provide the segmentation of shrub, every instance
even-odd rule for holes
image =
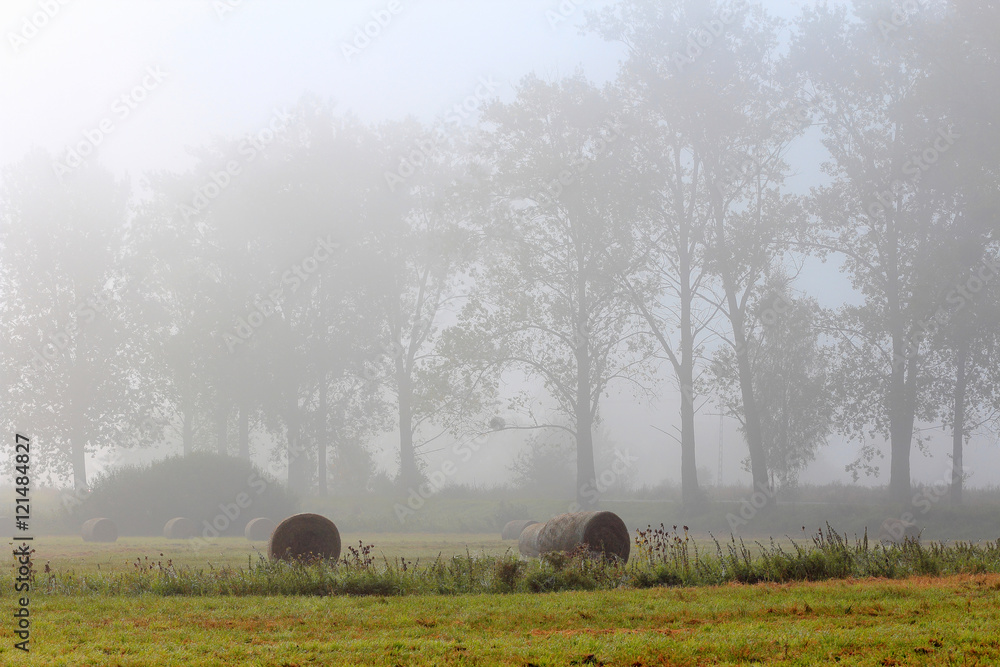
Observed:
[[[89,518],[103,516],[112,519],[123,535],[160,535],[166,521],[177,516],[189,517],[196,525],[196,535],[210,538],[220,535],[243,535],[246,524],[256,516],[269,516],[279,520],[296,512],[296,501],[280,484],[263,473],[246,460],[206,453],[197,453],[184,457],[170,457],[146,466],[123,466],[100,476],[95,481],[92,493],[70,513],[69,522],[73,526]]]

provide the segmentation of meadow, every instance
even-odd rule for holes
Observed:
[[[381,597],[225,596],[40,596],[34,605],[33,648],[30,660],[12,650],[9,639],[0,644],[0,663],[43,665],[356,665],[682,665],[695,664],[990,665],[999,663],[1000,575],[958,575],[943,578],[875,579],[789,584],[768,584],[540,594]]]
[[[83,543],[77,536],[39,537],[35,555],[37,572],[32,599],[32,651],[29,658],[14,649],[9,625],[3,629],[0,664],[77,665],[342,665],[496,665],[816,664],[822,662],[865,665],[994,664],[1000,661],[1000,642],[994,637],[1000,614],[1000,547],[996,543],[907,545],[887,548],[842,536],[827,530],[813,539],[716,543],[710,536],[656,531],[639,535],[628,565],[592,559],[581,554],[524,561],[516,556],[516,542],[499,540],[496,534],[345,534],[342,562],[288,565],[265,560],[266,544],[222,537],[196,552],[187,541],[125,537],[112,544]],[[3,608],[13,608],[12,581],[0,587]]]

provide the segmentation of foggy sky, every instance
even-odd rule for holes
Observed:
[[[550,12],[559,12],[560,2],[531,0],[398,0],[399,10],[360,53],[345,55],[344,45],[352,45],[358,28],[395,3],[243,0],[67,0],[47,23],[22,46],[12,45],[9,35],[22,33],[24,21],[41,12],[39,0],[4,0],[0,7],[0,127],[0,158],[5,165],[37,145],[59,155],[105,118],[113,119],[114,129],[100,144],[94,158],[118,174],[137,175],[152,169],[182,170],[194,163],[186,150],[217,135],[236,136],[263,126],[276,108],[290,107],[307,91],[338,102],[337,112],[350,111],[366,122],[412,115],[426,121],[445,114],[472,94],[484,79],[497,83],[497,95],[509,102],[515,84],[531,71],[553,80],[581,68],[595,83],[613,79],[624,50],[593,35],[581,36],[575,26],[586,11],[607,3],[584,2],[564,21],[552,26]],[[679,466],[679,447],[654,428],[670,430],[677,419],[677,398],[668,381],[656,406],[636,405],[630,396],[613,394],[603,407],[607,428],[618,445],[663,463],[659,466],[643,466],[640,482],[654,483]],[[797,286],[827,305],[855,299],[835,266],[812,262]],[[818,450],[816,461],[800,475],[805,482],[850,481],[843,467],[855,457],[856,445],[834,445]],[[815,135],[796,145],[789,156],[797,175],[788,184],[802,193],[819,178],[818,163],[825,157]],[[997,447],[975,440],[966,452],[965,466],[974,473],[969,486],[1000,484]],[[936,482],[945,466],[950,432],[938,432],[931,444],[936,458],[927,458],[914,448],[913,479]],[[495,448],[461,470],[454,481],[482,483],[509,461],[511,450]],[[698,416],[699,466],[716,476],[718,417]],[[730,483],[750,479],[738,466],[747,449],[732,423],[725,424],[725,480]],[[163,73],[163,79],[124,115],[121,98],[148,79],[150,68]],[[792,19],[803,3],[772,0],[763,4],[774,14]],[[391,469],[393,456],[391,435],[379,463]],[[865,483],[884,483],[888,477],[888,458],[883,460],[883,477]]]

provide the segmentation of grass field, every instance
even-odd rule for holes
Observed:
[[[31,655],[14,649],[12,580],[8,574],[0,589],[4,623],[0,630],[0,664],[51,665],[536,665],[841,664],[845,665],[1000,664],[1000,573],[895,579],[851,579],[821,582],[503,594],[417,595],[182,595],[77,593],[68,595],[37,590],[31,596]],[[123,538],[112,544],[88,544],[75,537],[42,537],[36,544],[36,568],[48,563],[53,572],[112,577],[136,571],[135,561],[170,560],[181,568],[246,568],[267,545],[223,537],[196,551],[189,542],[149,538]],[[375,545],[374,556],[431,562],[440,556],[502,556],[516,550],[515,542],[502,542],[494,535],[373,534],[345,536],[345,547],[358,541]]]
[[[223,537],[204,542],[187,540],[169,540],[157,537],[123,537],[112,543],[86,543],[76,536],[44,536],[35,541],[35,562],[38,569],[48,563],[53,570],[80,573],[125,571],[131,570],[136,559],[158,561],[172,560],[176,567],[247,567],[248,557],[256,561],[259,553],[267,554],[267,542],[248,542],[245,538]],[[374,547],[374,555],[392,560],[398,557],[427,560],[434,559],[440,554],[446,557],[465,554],[467,549],[471,554],[501,555],[509,551],[517,553],[517,544],[513,541],[502,542],[497,534],[424,534],[420,533],[362,534],[343,534],[343,551],[361,541]]]
[[[112,544],[85,543],[78,537],[44,536],[36,541],[35,565],[39,573],[31,600],[31,655],[15,650],[13,580],[8,574],[0,586],[4,623],[0,629],[0,665],[502,665],[841,664],[845,665],[1000,664],[1000,575],[984,560],[982,573],[893,579],[848,579],[808,583],[631,588],[548,593],[343,595],[155,594],[129,583],[159,581],[163,570],[142,571],[157,562],[188,570],[238,570],[226,580],[237,581],[259,558],[267,543],[251,543],[241,538],[218,538],[207,544],[146,537],[125,537]],[[516,552],[516,542],[499,540],[495,534],[347,534],[343,535],[345,553],[359,542],[375,545],[371,555],[388,565],[402,558],[427,564],[452,559],[463,567],[496,557],[509,561]],[[44,585],[44,566],[68,580],[120,581],[113,594],[80,587],[69,595]],[[690,541],[706,551],[714,544],[706,535]]]
[[[785,585],[764,584],[678,589],[489,596],[327,597],[40,597],[33,605],[32,652],[29,659],[17,654],[8,630],[0,647],[0,664],[63,665],[350,665],[602,665],[740,664],[811,665],[823,663],[847,665],[1000,664],[1000,575],[962,575],[937,579],[863,580]]]

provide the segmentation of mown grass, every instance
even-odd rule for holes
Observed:
[[[586,552],[546,554],[543,558],[525,561],[509,550],[505,554],[473,553],[425,558],[389,557],[362,543],[347,546],[341,560],[304,563],[273,562],[259,552],[240,563],[185,565],[165,556],[137,557],[123,568],[106,571],[49,568],[38,573],[34,589],[44,594],[132,596],[145,594],[202,596],[363,595],[387,596],[537,593],[571,590],[604,590],[767,582],[776,583],[851,578],[899,578],[928,575],[1000,573],[1000,542],[947,544],[907,542],[898,546],[870,543],[866,537],[850,540],[827,527],[806,543],[795,542],[748,545],[736,538],[701,546],[687,535],[661,528],[638,531],[632,559],[628,563],[598,558]]]
[[[160,537],[122,537],[113,543],[86,543],[78,536],[42,536],[34,539],[36,567],[41,568],[47,563],[56,571],[83,574],[100,572],[107,573],[133,570],[135,560],[172,561],[176,567],[209,568],[209,564],[217,568],[246,566],[248,556],[257,561],[259,554],[267,554],[267,542],[248,542],[244,537],[222,537],[209,540],[170,540]],[[442,554],[448,557],[467,553],[501,555],[517,546],[515,542],[503,542],[497,534],[448,534],[398,533],[392,534],[348,533],[342,535],[345,547],[362,542],[375,545],[375,556],[391,559],[403,557],[413,560],[427,560]]]
[[[0,646],[0,664],[63,665],[355,665],[687,665],[700,664],[849,665],[1000,664],[1000,575],[960,575],[942,578],[840,580],[817,583],[737,585],[543,594],[379,597],[184,597],[143,594],[133,597],[45,595],[33,602],[32,653],[26,657],[13,650],[7,636]]]

